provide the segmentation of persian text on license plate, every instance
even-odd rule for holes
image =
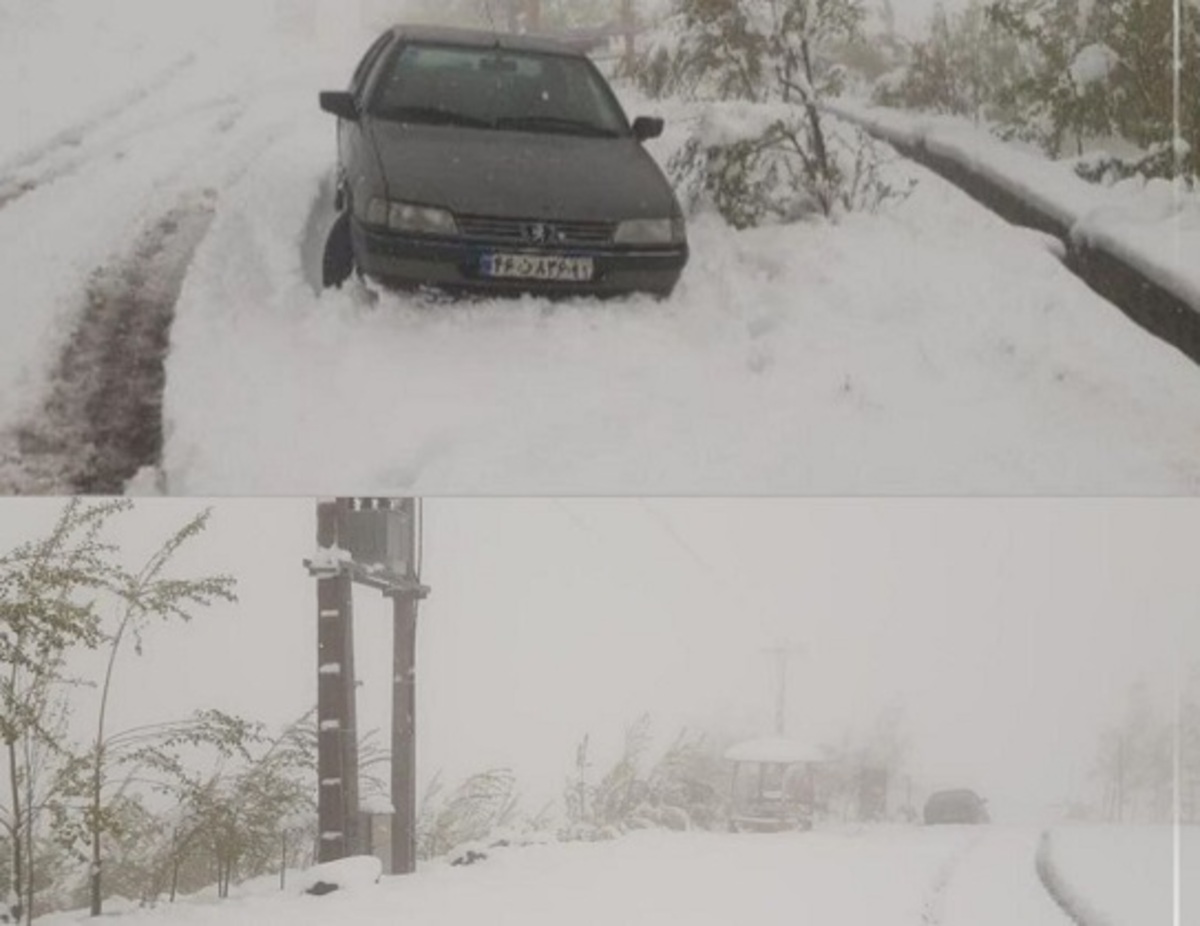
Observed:
[[[549,281],[586,282],[592,280],[594,275],[594,259],[589,257],[571,257],[551,255],[517,254],[496,253],[483,255],[481,268],[483,275],[494,278],[523,279]]]

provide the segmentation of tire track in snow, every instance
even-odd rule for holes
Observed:
[[[210,112],[221,112],[215,131],[224,133],[232,130],[245,114],[245,105],[235,97],[223,97],[206,101],[178,110],[168,119],[149,119],[118,133],[112,138],[93,144],[79,140],[71,151],[55,149],[25,168],[7,176],[0,176],[0,211],[32,192],[71,175],[105,157],[119,159],[124,158],[130,145],[142,136],[158,132],[173,125]]]
[[[984,835],[982,831],[976,833],[968,840],[940,866],[922,904],[921,921],[924,926],[942,926],[946,893],[958,869],[964,860],[981,841]]]
[[[1063,912],[1078,926],[1108,926],[1107,921],[1094,912],[1077,896],[1072,892],[1053,863],[1050,830],[1044,830],[1039,838],[1035,861],[1035,866],[1038,877],[1045,890]]]
[[[41,413],[16,432],[21,490],[45,493],[118,494],[141,468],[158,462],[163,442],[161,406],[165,379],[164,364],[175,306],[194,253],[206,233],[214,215],[216,193],[209,191],[185,198],[149,226],[126,256],[93,272],[85,296],[86,303],[80,323],[62,353]]]
[[[140,131],[148,133],[198,114],[212,118],[204,145],[162,174],[149,178],[147,202],[167,196],[175,205],[135,227],[115,256],[93,271],[76,297],[79,315],[49,374],[44,398],[20,421],[0,432],[0,494],[76,494],[123,493],[129,480],[144,467],[154,468],[160,460],[163,438],[162,409],[166,355],[177,302],[193,258],[214,217],[219,193],[235,185],[260,157],[292,129],[288,117],[276,115],[264,121],[250,118],[253,99],[240,100],[235,107],[222,98],[172,114],[165,122],[148,121]]]
[[[142,102],[159,93],[196,62],[196,54],[190,53],[175,60],[144,82],[119,97],[99,112],[56,133],[46,140],[23,151],[0,165],[0,174],[6,174],[31,167],[60,150],[79,148],[91,133],[118,118]]]

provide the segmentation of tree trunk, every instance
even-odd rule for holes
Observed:
[[[11,784],[12,814],[13,822],[12,831],[13,841],[12,864],[12,892],[20,902],[23,895],[24,877],[24,866],[23,862],[21,796],[19,784],[17,755],[15,741],[6,742],[9,758],[9,768]]]
[[[26,793],[25,810],[27,818],[25,830],[26,849],[25,854],[26,884],[26,892],[24,908],[26,926],[32,926],[34,893],[34,868],[35,862],[34,855],[33,826],[34,822],[33,815],[34,798],[33,787],[33,770],[28,745],[28,733],[26,739]]]
[[[91,829],[90,905],[90,916],[97,917],[102,914],[101,811],[102,761],[98,744],[96,764],[93,776],[93,789],[90,825]]]
[[[804,104],[810,124],[812,134],[813,154],[821,179],[827,183],[832,179],[832,172],[816,100],[809,93],[805,93]],[[814,75],[808,42],[804,40],[801,44],[802,63],[810,93],[814,89]],[[822,191],[821,198],[823,208],[827,215],[832,207],[832,202],[828,200],[827,191]]]

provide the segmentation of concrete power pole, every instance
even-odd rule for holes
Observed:
[[[405,535],[407,572],[419,581],[416,586],[398,587],[386,592],[393,602],[393,686],[391,749],[392,753],[391,798],[394,813],[391,832],[392,874],[412,873],[416,868],[416,846],[415,659],[418,603],[429,591],[419,584],[420,528],[416,501],[406,498],[396,504],[399,528]]]
[[[361,849],[358,828],[358,772],[352,600],[352,581],[349,573],[331,564],[325,569],[309,567],[317,579],[318,717],[319,836],[318,861],[330,861],[359,853]],[[340,536],[345,533],[345,507],[341,501],[317,505],[317,542],[320,549],[335,549]]]
[[[418,602],[429,594],[419,577],[419,529],[417,503],[412,499],[342,499],[317,503],[317,555],[304,563],[317,581],[318,633],[318,811],[320,834],[318,861],[330,861],[365,852],[368,844],[360,822],[352,601],[354,583],[374,588],[393,600],[392,781],[391,874],[401,874],[415,871],[415,647]]]
[[[776,735],[781,737],[786,735],[787,691],[787,681],[790,658],[804,652],[805,647],[781,642],[763,650],[764,654],[772,657],[776,665],[775,731]]]

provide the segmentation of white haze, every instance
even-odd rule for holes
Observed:
[[[426,501],[424,578],[434,592],[421,611],[418,674],[419,778],[441,771],[452,780],[489,766],[512,766],[532,804],[557,797],[581,736],[590,733],[598,766],[614,756],[625,728],[645,711],[663,739],[685,726],[718,734],[749,735],[771,732],[773,676],[763,648],[783,640],[806,647],[792,662],[787,732],[818,744],[868,729],[887,708],[898,708],[911,749],[907,768],[921,789],[965,784],[987,794],[999,819],[1040,819],[1066,798],[1096,796],[1090,776],[1099,729],[1120,717],[1130,683],[1144,678],[1165,710],[1176,669],[1200,652],[1195,620],[1197,583],[1189,561],[1200,540],[1200,502],[1175,500],[434,500]],[[201,615],[192,625],[150,632],[144,657],[123,656],[113,701],[116,727],[167,718],[203,706],[217,706],[281,724],[303,713],[316,699],[314,589],[300,562],[313,551],[313,501],[218,501],[212,526],[180,565],[238,575],[241,603]],[[390,644],[388,607],[376,592],[356,593],[361,727],[386,727]],[[201,502],[147,499],[127,521],[125,542],[143,552]],[[9,500],[0,503],[3,545],[48,523],[58,502]]]

